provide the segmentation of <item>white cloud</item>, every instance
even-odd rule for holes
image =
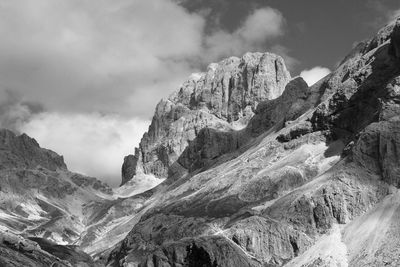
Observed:
[[[2,38],[0,45],[0,87],[18,91],[29,101],[41,102],[49,109],[54,111],[95,112],[115,112],[126,115],[148,116],[153,110],[160,97],[164,97],[181,84],[190,73],[199,71],[192,63],[207,64],[232,55],[240,56],[249,51],[266,51],[265,41],[273,39],[283,34],[285,19],[278,10],[267,7],[253,11],[233,33],[219,29],[208,35],[204,33],[205,19],[201,14],[190,13],[172,0],[153,0],[143,1],[121,0],[110,1],[104,0],[93,1],[61,0],[20,0],[10,1],[0,0],[0,34]],[[149,93],[143,93],[147,88],[151,88]]]
[[[140,98],[140,88],[154,84],[158,84],[156,95],[166,96],[172,88],[165,87],[171,80],[175,81],[177,76],[182,79],[192,72],[184,58],[198,55],[201,50],[203,31],[205,20],[200,15],[188,13],[184,8],[168,0],[129,1],[125,0],[108,1],[104,0],[92,1],[39,0],[35,1],[24,0],[8,1],[0,0],[0,34],[2,38],[0,45],[0,75],[1,87],[20,91],[27,99],[43,102],[51,110],[87,112],[97,111],[129,114],[143,112],[136,108],[136,104],[147,102],[152,108],[158,100],[153,98]],[[135,95],[133,103],[123,101],[128,97]]]
[[[30,121],[22,126],[20,130],[35,138],[41,146],[51,149],[63,155],[69,169],[73,171],[97,177],[113,186],[119,185],[121,181],[120,175],[123,159],[127,154],[134,153],[134,147],[138,145],[143,133],[147,128],[150,122],[137,119],[131,119],[127,120],[117,116],[103,116],[97,113],[82,115],[51,113],[41,113],[32,117]]]
[[[301,77],[306,81],[309,86],[311,86],[321,79],[322,78],[329,74],[331,72],[330,69],[323,67],[318,66],[308,70],[303,70],[300,74]]]
[[[265,39],[277,37],[283,34],[284,19],[282,14],[278,10],[267,7],[267,8],[258,9],[253,12],[246,20],[242,26],[237,31],[247,42],[258,43],[265,41]]]
[[[278,10],[268,7],[256,10],[247,17],[238,29],[231,33],[221,30],[216,31],[205,38],[206,54],[205,52],[206,60],[210,60],[221,57],[234,55],[239,56],[248,51],[265,51],[265,42],[280,36],[284,33],[284,26],[285,20],[282,14]]]
[[[266,43],[284,34],[285,19],[278,10],[267,7],[255,10],[232,33],[218,28],[209,34],[205,33],[205,14],[190,13],[174,0],[148,0],[144,1],[130,0],[82,0],[0,0],[0,126],[22,131],[37,139],[40,144],[62,154],[71,169],[104,179],[113,184],[118,184],[123,156],[131,152],[148,126],[144,120],[150,119],[157,102],[179,86],[191,72],[197,72],[199,66],[233,55],[239,56],[248,51],[267,51]],[[98,114],[117,114],[103,116]]]

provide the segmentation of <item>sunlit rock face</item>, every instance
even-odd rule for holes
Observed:
[[[229,76],[226,83],[223,75],[218,77],[218,65],[211,65],[207,73],[199,75],[185,83],[181,90],[159,104],[149,131],[144,137],[137,155],[137,170],[170,178],[141,197],[152,201],[144,207],[131,231],[113,250],[108,259],[110,266],[192,266],[196,262],[204,266],[396,266],[400,264],[396,250],[391,248],[400,246],[398,219],[400,215],[399,166],[400,101],[399,97],[400,57],[400,21],[394,21],[383,28],[371,39],[356,46],[332,73],[309,88],[301,78],[290,79],[288,74],[283,87],[272,94],[254,94],[265,99],[250,98],[256,105],[243,101],[255,87],[250,88],[243,72],[229,71],[238,75]],[[219,127],[205,123],[205,119],[190,120],[194,125],[185,129],[186,113],[193,119],[193,112],[220,122]],[[230,92],[243,91],[226,102],[224,88]],[[238,68],[243,71],[244,59],[229,59],[222,62],[238,62]],[[205,86],[209,73],[218,78],[209,87]],[[203,85],[202,90],[197,90],[199,84]],[[242,100],[234,100],[239,94]]]
[[[248,123],[247,127],[239,131],[230,130],[224,131],[207,127],[200,130],[195,139],[189,143],[187,147],[182,153],[175,164],[171,166],[172,172],[177,165],[190,172],[211,166],[216,158],[222,155],[235,151],[249,143],[252,139],[276,126],[281,128],[286,121],[291,121],[299,117],[305,109],[304,103],[310,93],[307,84],[300,76],[291,80],[286,86],[282,94],[275,99],[262,101],[257,107],[253,116]]]
[[[49,170],[66,169],[63,157],[52,151],[41,148],[36,141],[25,134],[18,136],[11,131],[4,129],[0,129],[0,169],[13,168],[33,168],[39,165]]]
[[[167,99],[161,100],[158,104],[151,124],[147,133],[145,133],[135,154],[125,158],[122,170],[122,184],[126,183],[139,172],[147,174],[153,174],[157,177],[167,178],[169,168],[178,158],[187,146],[198,134],[204,127],[219,130],[231,130],[245,127],[256,111],[260,102],[277,98],[281,95],[291,78],[281,57],[270,53],[247,53],[241,58],[233,57],[209,65],[206,72],[194,74],[184,83],[181,88]]]

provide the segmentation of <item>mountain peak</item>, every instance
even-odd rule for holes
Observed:
[[[266,100],[271,100],[280,96],[291,78],[282,57],[271,53],[249,53],[244,54],[241,58],[231,57],[224,59],[217,63],[211,63],[205,72],[192,74],[182,85],[179,89],[170,95],[168,99],[164,99],[158,103],[152,122],[147,133],[145,133],[135,154],[125,158],[122,170],[122,184],[126,183],[137,173],[153,174],[157,177],[164,178],[168,177],[168,169],[176,161],[190,141],[192,141],[200,130],[206,127],[221,130],[244,128],[253,116],[258,104]]]
[[[62,169],[66,169],[67,167],[62,156],[59,155],[53,151],[47,149],[41,148],[37,141],[24,133],[18,136],[13,132],[7,129],[0,129],[0,164],[1,168],[11,167],[18,168],[35,168],[39,165],[50,170]]]

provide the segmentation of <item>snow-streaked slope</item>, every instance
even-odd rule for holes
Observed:
[[[129,181],[123,185],[115,189],[114,190],[114,197],[121,198],[125,198],[133,196],[144,192],[153,188],[164,181],[165,179],[160,178],[156,178],[154,175],[148,174],[140,173],[135,175],[135,178]]]

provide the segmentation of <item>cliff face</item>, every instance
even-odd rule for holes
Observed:
[[[245,127],[254,114],[259,103],[265,100],[275,99],[280,96],[290,79],[290,75],[286,68],[282,58],[276,55],[268,53],[247,53],[241,58],[232,57],[217,63],[210,64],[204,73],[193,74],[182,86],[178,91],[158,103],[152,122],[147,133],[145,133],[135,154],[126,157],[122,169],[123,185],[138,173],[153,174],[157,177],[164,178],[168,176],[169,167],[176,161],[187,146],[204,127],[219,130],[231,130]]]
[[[202,79],[198,78],[183,90],[159,104],[150,129],[143,139],[137,155],[138,164],[146,171],[165,175],[169,168],[171,179],[139,197],[151,200],[135,217],[136,222],[126,238],[114,249],[109,258],[109,264],[119,266],[134,264],[141,266],[191,266],[195,262],[203,266],[368,266],[400,265],[397,249],[400,245],[398,219],[400,215],[399,167],[400,163],[400,97],[400,19],[387,25],[371,39],[358,45],[341,63],[337,69],[309,89],[301,79],[287,80],[278,94],[269,100],[259,101],[256,106],[249,105],[235,106],[239,101],[224,105],[224,101],[213,102],[207,90],[200,106],[196,85]],[[180,142],[179,153],[172,154],[167,137],[181,134],[185,128],[175,126],[193,111],[220,119],[220,127],[211,126],[200,119],[201,130],[193,123],[193,135],[188,143]],[[234,91],[244,83],[222,82],[220,88],[224,88],[223,84],[237,84],[229,91]],[[252,110],[249,117],[243,116],[246,109]],[[234,128],[239,123],[246,126]],[[140,196],[132,196],[131,201]]]
[[[307,83],[301,78],[297,77],[289,82],[280,96],[272,100],[268,100],[260,102],[248,124],[245,128],[239,131],[230,130],[228,131],[223,131],[206,127],[199,132],[194,140],[190,142],[177,161],[170,169],[172,171],[183,167],[187,171],[192,172],[198,169],[206,168],[212,165],[215,159],[222,155],[236,151],[243,147],[261,134],[266,132],[274,127],[278,129],[283,126],[286,122],[291,121],[299,117],[305,109],[304,102],[310,94]]]

